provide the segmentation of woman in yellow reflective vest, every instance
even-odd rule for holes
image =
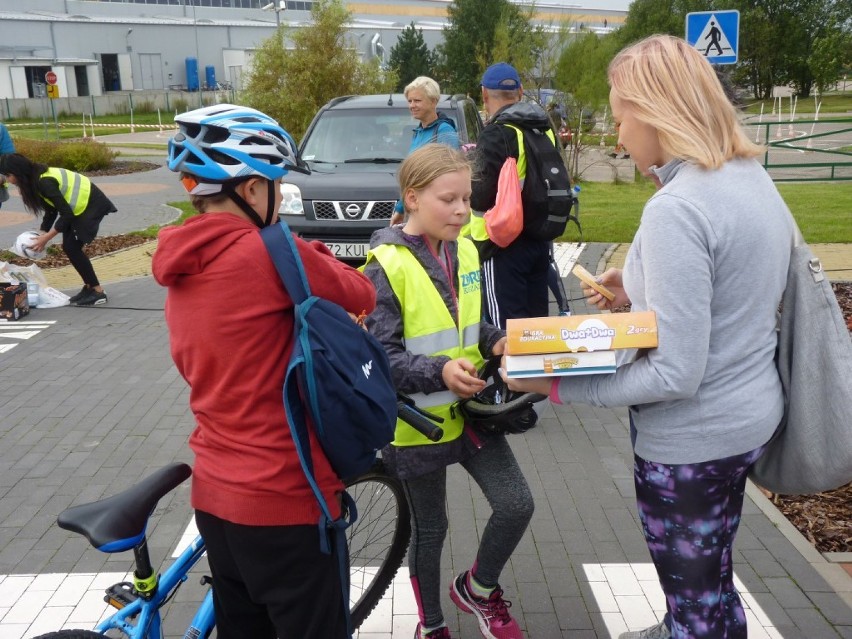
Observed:
[[[62,246],[69,260],[82,279],[84,284],[80,292],[71,297],[71,302],[79,306],[92,306],[107,303],[107,296],[100,284],[90,260],[83,251],[83,247],[96,237],[102,219],[106,215],[117,210],[111,201],[85,176],[65,169],[50,167],[34,162],[19,153],[0,156],[0,172],[6,176],[9,182],[17,186],[27,210],[37,216],[42,215],[41,233],[30,246],[35,252],[41,252],[56,235],[63,234]]]
[[[412,152],[400,167],[399,178],[406,222],[375,232],[364,270],[377,287],[377,308],[367,319],[367,327],[387,349],[397,390],[413,396],[418,406],[444,418],[444,439],[434,444],[405,423],[398,422],[394,442],[381,453],[390,472],[401,478],[411,509],[412,537],[408,555],[410,575],[419,614],[416,638],[445,639],[451,636],[441,608],[440,556],[448,526],[446,503],[446,468],[459,462],[484,492],[492,510],[470,570],[461,573],[450,584],[450,598],[463,612],[475,614],[483,636],[512,639],[523,637],[499,585],[499,576],[525,531],[533,512],[533,500],[528,485],[504,436],[474,432],[451,406],[483,389],[486,383],[476,375],[486,356],[503,354],[506,339],[503,331],[483,321],[479,261],[474,243],[458,236],[470,213],[471,169],[460,152],[446,145],[430,143]]]

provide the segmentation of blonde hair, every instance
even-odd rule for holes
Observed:
[[[703,56],[681,39],[666,35],[655,35],[642,40],[622,50],[610,63],[608,71],[609,83],[618,98],[628,103],[637,119],[657,129],[662,149],[670,156],[694,163],[704,168],[719,168],[729,159],[756,157],[765,150],[748,139],[738,119],[737,114],[711,65]]]
[[[429,143],[417,149],[408,155],[400,167],[398,175],[401,196],[405,205],[405,194],[410,190],[419,191],[426,188],[436,179],[446,174],[458,171],[471,171],[470,163],[460,151],[447,145],[438,143]]]
[[[440,97],[440,89],[438,83],[433,79],[426,76],[419,76],[407,85],[404,90],[404,94],[407,98],[410,91],[415,89],[419,89],[427,99],[437,103]]]

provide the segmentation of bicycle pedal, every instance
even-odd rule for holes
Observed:
[[[113,585],[106,589],[106,593],[104,597],[104,601],[116,609],[121,609],[138,599],[138,595],[135,591],[132,583],[126,582],[122,582]]]

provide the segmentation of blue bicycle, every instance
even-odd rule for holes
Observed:
[[[205,553],[204,541],[199,535],[161,575],[155,571],[150,560],[146,532],[150,516],[160,499],[190,477],[192,469],[185,463],[175,463],[158,470],[127,490],[102,500],[69,508],[59,515],[58,523],[61,528],[83,535],[96,548],[108,554],[133,550],[135,565],[132,582],[118,583],[107,589],[104,600],[118,610],[91,630],[68,629],[41,635],[33,639],[102,639],[112,630],[129,639],[160,639],[164,636],[160,611],[174,596],[181,585],[187,581],[190,571]],[[385,473],[380,458],[370,471],[346,483],[346,490],[355,502],[359,518],[347,530],[351,579],[350,610],[353,629],[357,629],[375,607],[391,583],[403,560],[410,536],[409,509],[399,481]],[[215,627],[212,591],[209,587],[183,639],[207,639]],[[406,398],[401,398],[398,404],[399,416],[435,442],[442,437],[443,432]],[[204,576],[201,584],[212,585],[210,577]]]

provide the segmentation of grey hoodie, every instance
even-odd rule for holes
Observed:
[[[785,286],[793,234],[787,207],[765,170],[754,160],[731,160],[717,170],[706,170],[675,159],[655,172],[663,186],[647,203],[623,270],[623,284],[635,310],[653,310],[657,314],[659,347],[642,352],[636,361],[620,367],[615,374],[561,379],[557,387],[560,400],[606,406],[629,406],[637,434],[634,451],[643,459],[666,464],[700,463],[746,453],[766,443],[775,431],[783,411],[782,389],[774,360],[776,345],[776,314]]]

